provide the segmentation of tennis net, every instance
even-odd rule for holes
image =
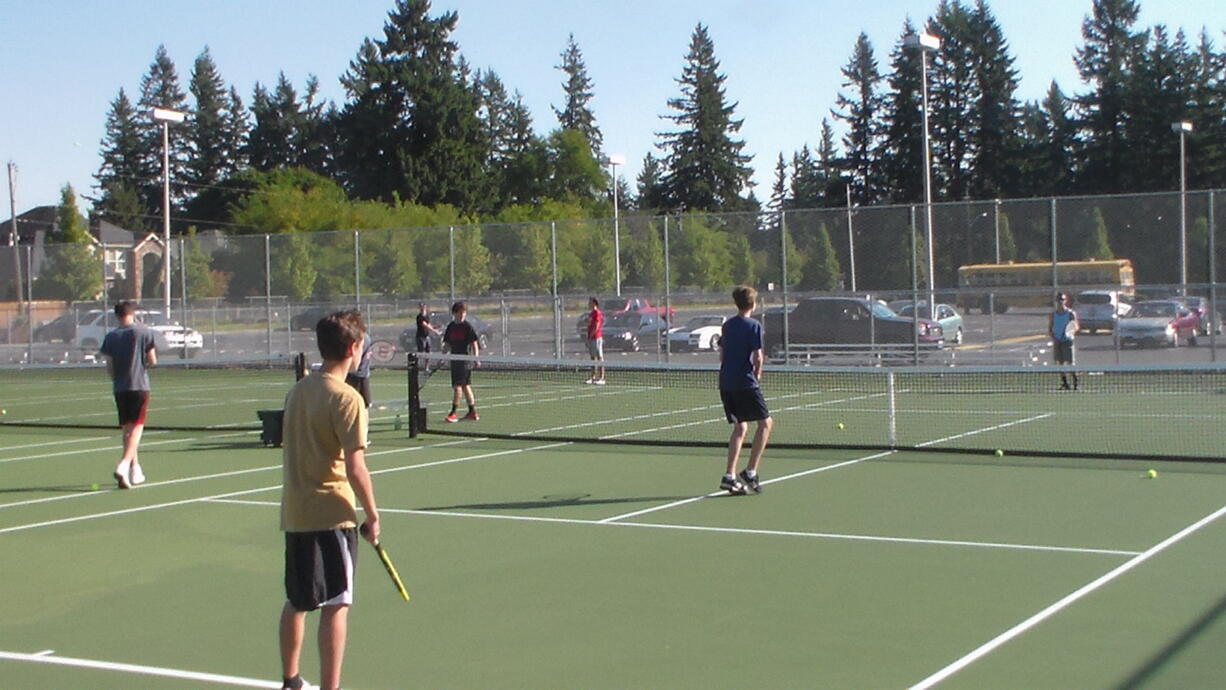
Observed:
[[[233,359],[183,360],[164,359],[150,370],[151,392],[146,429],[165,430],[260,429],[257,410],[282,408],[285,396],[296,379],[295,364],[300,358],[275,355]],[[117,420],[111,384],[103,363],[0,365],[0,389],[4,392],[0,425],[75,428],[115,428]]]
[[[1006,453],[1043,456],[1148,459],[1226,460],[1226,434],[1220,421],[1226,416],[1226,365],[1207,364],[1194,366],[1032,367],[846,367],[766,366],[762,386],[775,423],[771,444],[776,447],[815,448],[908,449],[949,452]],[[605,385],[590,384],[591,361],[483,357],[471,373],[480,421],[444,422],[452,399],[451,367],[473,367],[473,357],[430,353],[411,357],[409,390],[417,429],[441,434],[562,441],[598,441],[659,445],[726,445],[729,430],[718,395],[718,365],[605,362]],[[1077,390],[1061,390],[1061,374],[1077,374]]]

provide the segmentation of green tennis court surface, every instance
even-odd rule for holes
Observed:
[[[940,687],[1206,687],[1223,678],[1226,468],[1216,464],[816,449],[767,451],[762,496],[711,496],[724,462],[722,449],[423,436],[413,441],[394,428],[394,410],[376,411],[370,458],[388,546],[413,598],[401,603],[370,548],[362,549],[344,676],[349,688],[684,688],[909,687],[934,679]],[[276,620],[283,597],[279,516],[280,452],[261,448],[255,431],[150,432],[141,450],[149,484],[129,492],[109,489],[119,439],[116,431],[0,428],[0,577],[6,583],[0,641],[0,685],[24,688],[279,687]],[[497,428],[514,409],[497,407],[489,403],[469,429]],[[390,374],[376,379],[375,398],[391,402],[403,389],[403,380]],[[304,676],[318,679],[312,617],[304,653]]]

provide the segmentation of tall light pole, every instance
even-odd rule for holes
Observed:
[[[931,152],[929,138],[929,114],[927,80],[927,56],[930,51],[935,52],[941,48],[941,38],[926,33],[910,34],[904,38],[904,46],[919,49],[921,60],[922,106],[923,118],[923,152],[926,238],[929,281],[928,305],[931,318],[935,318],[935,270],[933,237],[931,174]]]
[[[620,243],[618,188],[616,170],[618,165],[624,165],[626,161],[625,156],[621,154],[611,154],[605,159],[611,170],[612,192],[614,215],[614,240],[615,262],[615,287],[617,296],[621,297]]]
[[[163,169],[163,283],[164,290],[163,307],[165,316],[169,321],[171,314],[170,217],[169,172],[169,145],[168,132],[170,123],[181,123],[185,120],[186,114],[179,111],[155,107],[150,112],[152,119],[162,123]]]
[[[1186,142],[1187,134],[1193,130],[1193,123],[1188,121],[1173,122],[1171,126],[1173,132],[1179,133],[1180,147],[1180,280],[1182,295],[1187,293],[1187,242],[1186,223],[1187,215],[1186,204],[1187,200],[1186,185]]]
[[[851,194],[851,184],[846,184],[847,208],[847,222],[849,253],[849,268],[850,288],[853,293],[857,290],[856,280],[855,259],[855,252],[853,228],[853,210]]]

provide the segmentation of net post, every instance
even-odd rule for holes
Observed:
[[[897,448],[896,423],[895,381],[895,376],[893,371],[888,371],[886,375],[886,387],[888,406],[887,440],[890,447]]]
[[[420,408],[419,383],[419,359],[416,353],[410,352],[408,356],[408,416],[409,438],[416,438],[423,429],[421,428],[425,415],[419,413]]]

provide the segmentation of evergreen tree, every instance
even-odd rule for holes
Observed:
[[[299,165],[302,154],[301,143],[303,139],[302,128],[304,119],[295,89],[283,72],[279,74],[277,85],[271,93],[258,81],[254,88],[251,111],[254,124],[250,132],[246,154],[252,167],[262,172]]]
[[[851,95],[837,94],[837,104],[841,111],[833,111],[833,116],[847,125],[847,133],[843,138],[844,156],[841,167],[849,179],[854,197],[862,203],[874,203],[877,199],[878,182],[876,161],[881,144],[879,135],[882,98],[878,91],[881,79],[871,43],[866,33],[860,33],[848,64],[840,70],[844,78],[843,87],[851,89]]]
[[[1048,182],[1048,189],[1043,193],[1055,195],[1067,194],[1077,170],[1074,156],[1077,143],[1077,125],[1070,116],[1070,105],[1054,80],[1042,105],[1042,109],[1046,128],[1046,136],[1042,144],[1040,177]]]
[[[503,197],[507,204],[541,203],[546,194],[546,184],[548,176],[548,149],[545,141],[533,132],[531,115],[520,94],[516,92],[510,107],[508,118],[509,138],[503,183],[505,187]]]
[[[818,225],[812,248],[806,261],[806,268],[802,287],[813,290],[826,291],[836,290],[840,287],[841,281],[839,261],[831,240],[827,226],[824,222]]]
[[[793,155],[791,166],[793,171],[789,190],[785,205],[788,209],[808,209],[823,206],[826,192],[827,179],[820,161],[814,159],[807,145]]]
[[[1159,25],[1150,29],[1148,45],[1134,56],[1133,68],[1127,79],[1123,99],[1125,113],[1123,167],[1119,175],[1123,188],[1117,191],[1159,191],[1177,189],[1179,185],[1179,138],[1171,133],[1171,123],[1189,119],[1192,113],[1188,106],[1194,101],[1189,78],[1196,70],[1183,33],[1179,32],[1172,43],[1164,26]]]
[[[888,79],[890,91],[883,108],[883,138],[878,164],[882,181],[882,201],[889,203],[915,203],[923,200],[923,134],[921,78],[921,60],[916,50],[906,47],[902,37],[917,33],[914,26],[908,19],[891,55],[891,74]]]
[[[299,110],[296,135],[297,165],[320,174],[328,175],[333,171],[335,154],[334,150],[336,110],[333,104],[320,99],[318,78],[314,75],[309,75],[306,82],[304,95]]]
[[[726,104],[724,84],[726,77],[718,72],[720,64],[715,57],[714,46],[705,26],[699,23],[694,31],[681,78],[677,79],[683,95],[669,100],[667,105],[678,114],[663,116],[679,127],[678,131],[663,133],[659,147],[666,152],[665,169],[661,184],[668,207],[686,210],[733,211],[749,208],[749,201],[741,195],[749,184],[752,171],[749,167],[751,157],[742,154],[745,143],[732,138],[741,128],[743,121],[731,118],[737,103]]]
[[[1197,131],[1192,142],[1195,146],[1195,159],[1189,162],[1188,181],[1189,188],[1220,188],[1226,185],[1226,52],[1219,53],[1215,49],[1207,30],[1202,30],[1197,48],[1192,56],[1191,77],[1192,110],[1189,117],[1195,124]]]
[[[563,108],[553,108],[561,129],[578,131],[584,135],[593,154],[599,154],[603,147],[602,135],[594,116],[588,105],[593,96],[591,89],[593,85],[589,76],[580,50],[572,33],[568,37],[567,47],[561,54],[562,63],[555,67],[567,76],[563,85],[565,100]]]
[[[663,163],[649,152],[644,157],[640,172],[636,180],[637,186],[636,205],[639,210],[648,211],[663,211],[671,208],[662,179],[664,174]]]
[[[774,181],[771,188],[771,196],[766,208],[774,214],[783,211],[789,201],[788,194],[787,165],[781,152],[776,161]]]
[[[147,112],[153,108],[161,108],[187,112],[186,96],[181,89],[175,66],[163,46],[159,45],[153,62],[141,83],[141,95],[138,105],[140,111]],[[153,121],[151,116],[137,119],[141,135],[141,177],[137,186],[144,206],[162,214],[162,193],[163,123]],[[170,124],[175,134],[168,137],[170,192],[172,207],[181,203],[186,196],[184,181],[188,179],[186,170],[190,143],[183,125]]]
[[[236,123],[231,118],[233,103],[207,47],[195,60],[189,88],[195,102],[191,119],[186,123],[185,136],[190,154],[186,163],[185,178],[189,199],[186,212],[194,219],[209,221],[221,221],[228,217],[227,209],[217,204],[218,196],[213,187],[223,180],[235,174],[240,168],[240,150],[242,133],[232,130]]]
[[[1089,216],[1089,231],[1087,235],[1085,245],[1079,258],[1088,259],[1106,260],[1115,258],[1109,244],[1107,226],[1101,209],[1095,206]]]
[[[470,76],[451,37],[459,18],[454,11],[430,18],[430,0],[397,0],[384,26],[384,39],[364,42],[342,81],[350,99],[339,112],[336,131],[341,144],[340,173],[348,188],[360,198],[403,199],[429,206],[447,204],[466,211],[483,210],[492,196],[484,174],[489,142],[479,116],[480,92],[469,83]]]
[[[1125,123],[1127,116],[1124,103],[1128,77],[1135,59],[1143,44],[1143,35],[1132,30],[1139,13],[1139,4],[1133,0],[1093,0],[1092,13],[1084,21],[1082,27],[1083,46],[1076,50],[1075,62],[1082,80],[1093,88],[1091,92],[1078,98],[1085,148],[1081,154],[1083,163],[1080,185],[1083,190],[1094,193],[1117,193],[1123,190],[1123,164],[1126,159]]]
[[[99,171],[95,176],[101,193],[93,211],[97,216],[121,227],[137,232],[152,225],[153,209],[144,205],[138,191],[140,185],[147,182],[144,178],[146,157],[144,152],[141,126],[135,109],[121,87],[107,114],[105,135],[101,142],[100,156],[102,160]]]
[[[602,198],[606,179],[600,163],[596,160],[582,132],[575,130],[556,130],[549,138],[550,180],[548,190],[550,197],[559,200],[580,203],[590,208],[598,198]]]
[[[1018,74],[1002,30],[984,0],[977,0],[969,16],[969,32],[974,39],[971,50],[974,56],[974,72],[977,85],[978,101],[972,105],[972,126],[973,148],[971,166],[970,197],[980,199],[998,197],[1015,184],[1020,152],[1018,113],[1019,107],[1015,94],[1018,84]]]
[[[61,191],[61,201],[57,209],[55,227],[51,238],[59,244],[46,250],[43,268],[35,286],[35,293],[46,298],[69,300],[92,300],[102,289],[102,265],[101,252],[95,252],[85,222],[77,207],[76,195],[71,185],[65,185]]]
[[[942,38],[941,48],[930,61],[929,116],[933,166],[933,198],[970,199],[974,146],[974,106],[983,96],[976,74],[975,50],[979,37],[975,36],[970,11],[958,0],[942,0],[928,30]]]

